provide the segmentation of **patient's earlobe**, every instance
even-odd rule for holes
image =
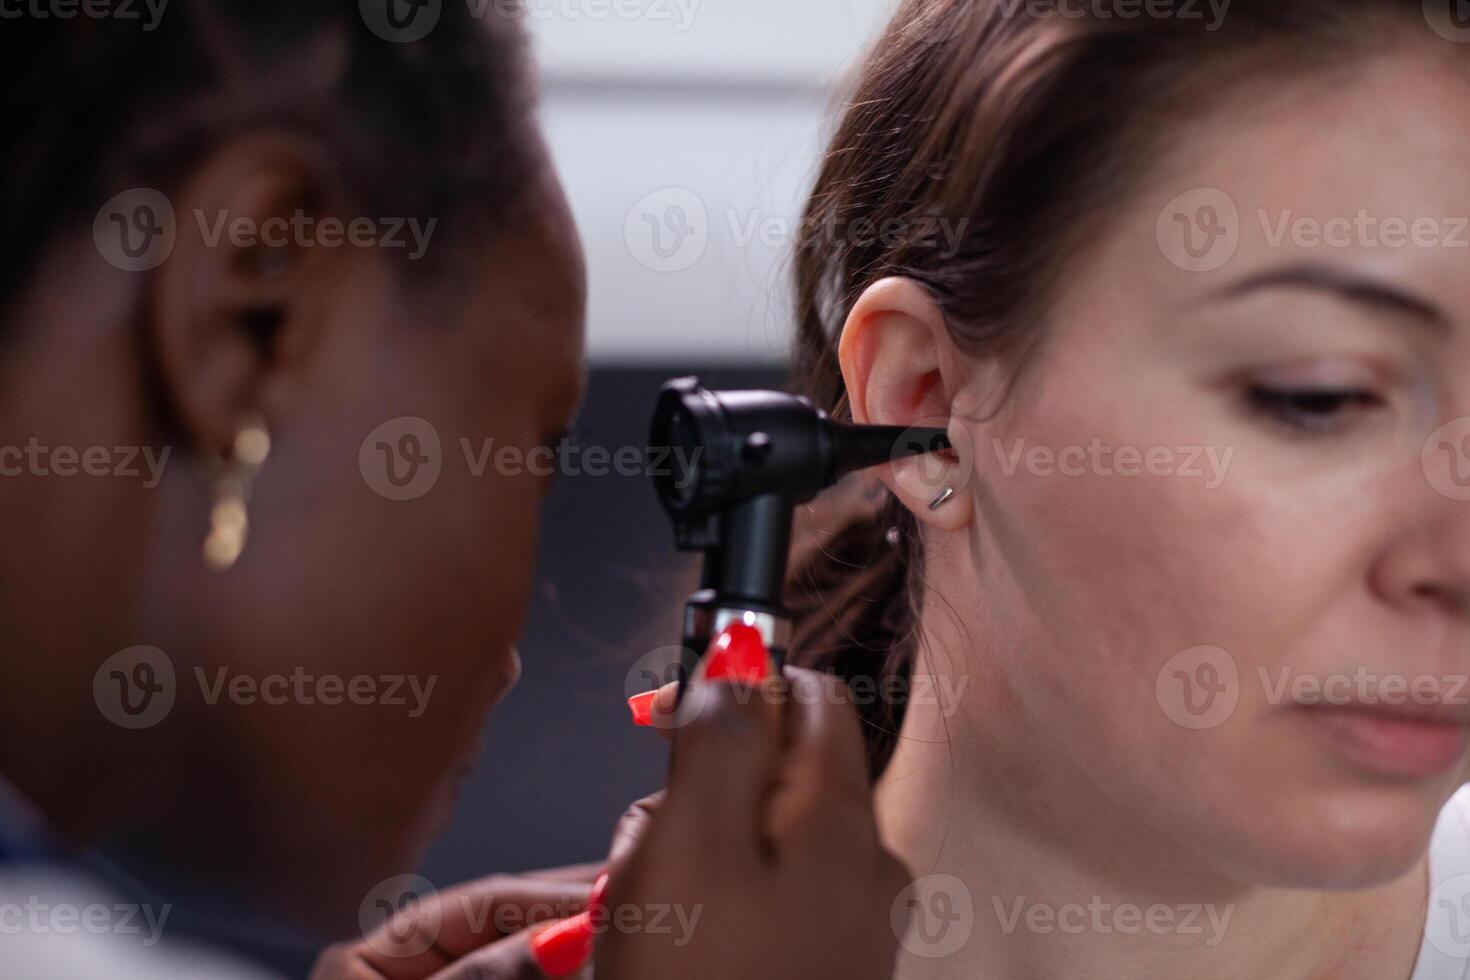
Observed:
[[[952,340],[942,311],[920,284],[910,279],[889,278],[871,285],[857,301],[847,319],[839,346],[839,358],[855,421],[859,423],[948,428],[955,450],[897,461],[879,470],[879,477],[922,522],[953,532],[967,526],[974,514],[969,472],[973,455],[966,427],[952,409],[965,378],[964,361]]]

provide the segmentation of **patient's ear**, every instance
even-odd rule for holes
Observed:
[[[846,322],[839,346],[839,358],[854,418],[859,423],[948,429],[954,451],[897,461],[878,470],[879,477],[918,519],[941,530],[956,531],[970,524],[975,502],[968,483],[974,456],[971,438],[953,406],[967,378],[966,361],[953,344],[941,309],[916,281],[889,277],[870,286],[855,304]],[[930,507],[949,487],[955,493],[940,506]]]

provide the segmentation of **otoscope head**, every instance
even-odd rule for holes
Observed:
[[[649,442],[653,452],[664,455],[664,466],[654,466],[656,491],[679,529],[681,546],[703,547],[696,529],[710,517],[737,504],[769,494],[777,494],[792,505],[808,501],[848,473],[902,458],[950,448],[945,430],[880,426],[861,426],[836,423],[804,397],[773,391],[710,391],[692,377],[673,380],[662,386]]]

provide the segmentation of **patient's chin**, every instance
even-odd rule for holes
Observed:
[[[1237,876],[1255,885],[1324,890],[1351,890],[1376,888],[1397,881],[1417,868],[1427,852],[1439,810],[1439,803],[1408,793],[1357,793],[1333,799],[1323,798],[1291,815],[1253,829],[1256,853],[1240,856]]]

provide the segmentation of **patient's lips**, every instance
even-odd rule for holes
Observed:
[[[1392,705],[1349,703],[1299,705],[1296,713],[1322,743],[1344,760],[1378,775],[1417,778],[1425,778],[1445,773],[1463,762],[1470,747],[1470,706],[1444,703]]]

